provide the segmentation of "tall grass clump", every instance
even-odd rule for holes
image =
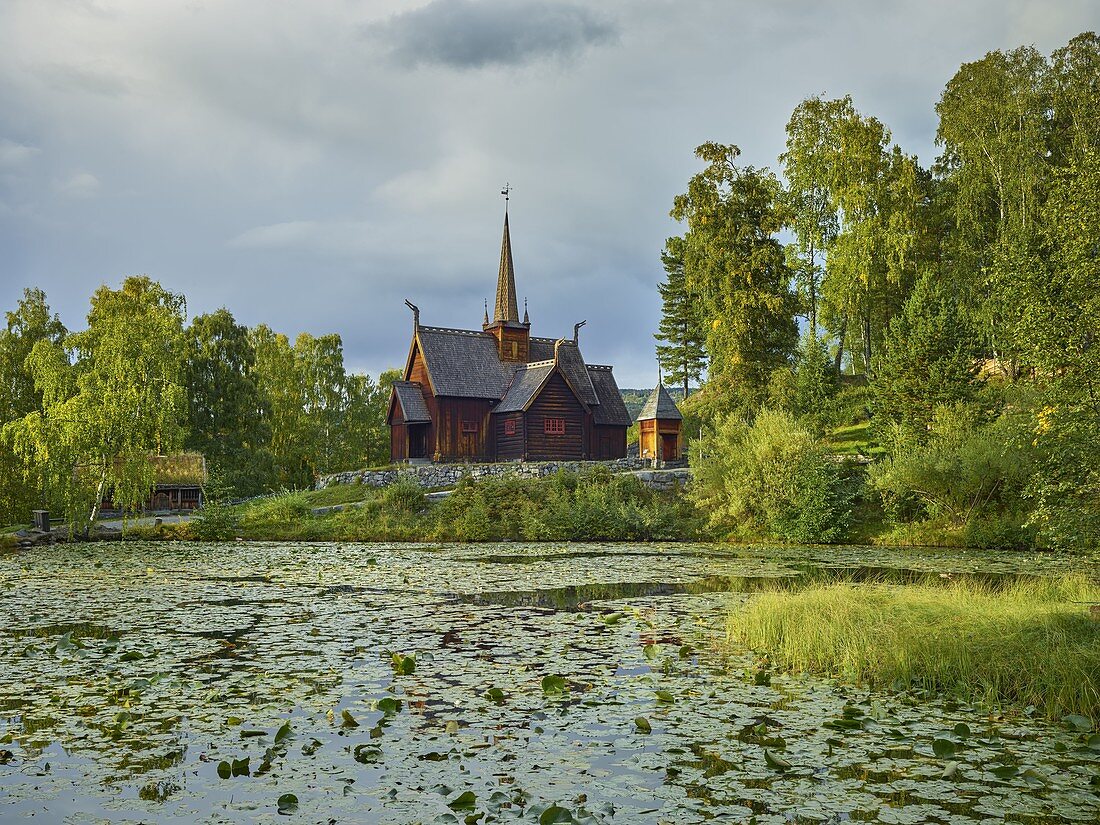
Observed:
[[[879,688],[917,687],[995,706],[1005,704],[1036,707],[1052,719],[1071,713],[1100,717],[1100,621],[1089,607],[1100,601],[1100,586],[1082,576],[1022,581],[999,585],[967,579],[905,586],[843,583],[815,586],[802,591],[764,593],[729,616],[728,639],[773,656],[779,666],[792,671],[814,673]]]

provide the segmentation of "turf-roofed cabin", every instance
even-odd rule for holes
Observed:
[[[520,321],[508,224],[506,214],[493,320],[485,313],[481,331],[422,326],[418,310],[413,304],[414,332],[402,380],[394,384],[388,411],[392,461],[427,459],[443,462],[485,462],[519,460],[611,460],[626,455],[626,433],[631,421],[610,366],[587,364],[580,351],[576,325],[572,340],[532,337],[527,309]]]

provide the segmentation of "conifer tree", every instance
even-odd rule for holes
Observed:
[[[683,260],[683,239],[678,237],[668,238],[661,258],[668,278],[658,287],[662,300],[662,317],[655,338],[666,343],[656,346],[658,362],[664,374],[683,387],[684,397],[688,395],[690,382],[699,381],[706,367],[705,336],[697,303],[687,289]]]

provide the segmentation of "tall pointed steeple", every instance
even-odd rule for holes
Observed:
[[[503,233],[501,253],[493,321],[519,323],[519,319],[513,260],[510,241],[507,207],[506,210]]]

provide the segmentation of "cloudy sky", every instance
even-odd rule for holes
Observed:
[[[960,64],[993,49],[1032,44],[1047,53],[1100,24],[1097,0],[756,0],[430,0],[1,0],[0,5],[0,309],[11,309],[26,286],[41,286],[70,328],[81,327],[93,289],[141,272],[186,295],[192,315],[226,306],[245,324],[265,323],[288,334],[339,332],[350,367],[374,373],[404,361],[411,322],[403,297],[418,303],[427,324],[476,328],[495,286],[505,181],[514,186],[510,217],[519,294],[528,297],[535,335],[563,335],[585,317],[582,345],[588,361],[615,364],[620,386],[652,386],[661,246],[677,229],[666,213],[697,168],[692,149],[708,139],[741,146],[745,163],[775,166],[791,109],[807,95],[853,95],[857,108],[884,121],[902,146],[928,164],[936,155],[934,103]]]

